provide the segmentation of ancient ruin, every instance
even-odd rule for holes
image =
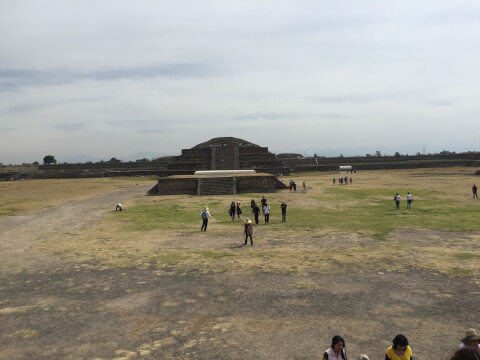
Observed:
[[[182,149],[182,154],[174,158],[167,166],[167,171],[171,176],[160,178],[157,185],[150,190],[150,194],[166,195],[177,194],[204,195],[228,195],[240,193],[268,193],[275,192],[277,188],[287,188],[285,184],[277,179],[274,174],[286,174],[290,172],[284,167],[281,161],[276,159],[274,154],[270,153],[266,147],[262,147],[241,139],[231,137],[213,138],[190,149]],[[192,175],[195,171],[206,170],[243,170],[245,169],[256,170],[255,174],[203,175]]]

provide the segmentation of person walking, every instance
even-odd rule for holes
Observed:
[[[399,194],[397,193],[394,198],[394,200],[396,204],[396,210],[399,210],[400,206],[400,204],[401,198]]]
[[[263,196],[262,195],[261,203],[261,207],[263,210],[263,208],[267,202],[267,199]]]
[[[336,181],[336,179],[337,178],[333,177],[333,185],[335,185]]]
[[[413,197],[408,191],[407,196],[407,209],[411,209],[411,204],[413,200]]]
[[[259,215],[261,212],[259,206],[255,204],[254,208],[253,209],[254,216],[256,225],[260,224],[259,223]]]
[[[235,220],[236,208],[235,203],[236,202],[232,201],[230,207],[229,213],[232,219],[233,222]]]
[[[209,212],[209,208],[205,206],[201,212],[202,224],[201,231],[206,231],[208,224],[208,218],[213,219],[213,218]]]
[[[474,184],[472,188],[473,197],[474,199],[476,198],[478,199],[477,191],[478,189],[476,185]]]
[[[252,239],[253,231],[253,227],[252,222],[251,220],[247,218],[245,221],[244,225],[245,241],[244,245],[247,245],[248,239],[250,237],[251,246],[253,246],[253,237]]]
[[[281,205],[282,219],[282,223],[285,222],[286,222],[286,218],[287,204],[284,202],[283,201]]]
[[[241,204],[240,201],[237,201],[236,207],[237,217],[238,215],[238,220],[240,220],[242,212],[241,208]]]
[[[265,224],[268,224],[269,222],[270,207],[266,202],[264,208],[263,206],[263,211],[265,219]]]

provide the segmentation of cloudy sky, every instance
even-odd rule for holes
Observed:
[[[109,160],[112,156],[127,161],[143,152],[172,155],[214,137],[227,136],[238,137],[269,148],[273,152],[298,152],[308,155],[347,155],[372,153],[376,151],[409,153],[441,151],[479,151],[480,121],[480,2],[476,0],[401,0],[284,1],[122,0],[14,0],[0,0],[0,164],[41,161],[46,154],[53,154],[59,162],[76,159]]]

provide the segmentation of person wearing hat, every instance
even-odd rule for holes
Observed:
[[[201,217],[203,222],[202,224],[201,231],[206,231],[208,223],[208,218],[209,218],[213,219],[209,212],[209,208],[205,206],[201,212]]]
[[[249,236],[250,238],[251,246],[253,246],[253,241],[252,237],[253,233],[253,227],[252,222],[251,220],[247,218],[244,223],[244,233],[246,234],[245,241],[244,245],[247,245],[248,239]]]
[[[459,347],[460,349],[466,347],[471,347],[476,348],[480,350],[480,344],[479,346],[480,337],[475,329],[471,328],[470,328],[466,330],[466,336],[462,339],[462,343]]]

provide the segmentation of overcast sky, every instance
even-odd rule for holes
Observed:
[[[308,155],[363,154],[377,151],[409,153],[441,151],[480,151],[480,2],[476,0],[401,0],[284,1],[120,0],[47,0],[0,0],[0,162],[4,164],[40,161],[49,153],[62,163],[79,155],[96,160],[109,160],[112,156],[123,160],[142,152],[177,155],[182,148],[188,148],[214,137],[233,136],[267,147],[273,152],[300,152]]]

